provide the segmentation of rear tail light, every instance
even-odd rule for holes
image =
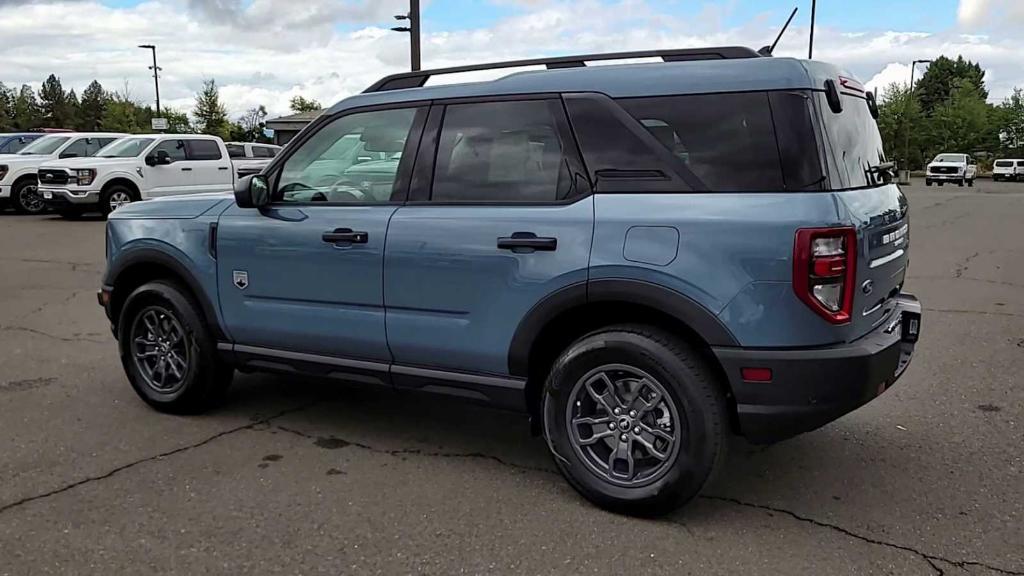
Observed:
[[[798,297],[814,311],[833,324],[842,324],[850,321],[853,302],[856,273],[856,230],[851,227],[836,228],[797,229],[794,250],[794,262],[793,285]]]

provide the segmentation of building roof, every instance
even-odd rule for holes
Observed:
[[[517,72],[491,81],[412,88],[359,94],[343,100],[328,110],[331,114],[350,108],[398,102],[451,98],[535,93],[598,92],[616,98],[685,94],[715,93],[760,90],[776,90],[820,88],[825,77],[835,77],[842,72],[830,65],[789,58],[762,57],[719,60],[704,60],[593,66]]]
[[[299,129],[317,118],[325,110],[316,110],[289,115],[267,120],[266,124],[268,128],[277,130],[286,129],[293,127]]]

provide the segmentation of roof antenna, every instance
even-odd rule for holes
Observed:
[[[769,46],[763,47],[757,52],[763,56],[772,56],[774,50],[798,11],[798,7],[794,7],[794,8],[786,22],[780,31],[774,42]]]

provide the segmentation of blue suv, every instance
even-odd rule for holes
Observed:
[[[662,514],[695,497],[722,462],[729,433],[768,443],[817,428],[879,396],[899,378],[909,363],[920,329],[920,304],[902,291],[908,262],[908,206],[881,148],[874,97],[848,73],[824,63],[764,56],[750,49],[730,47],[562,57],[397,74],[336,105],[312,123],[260,174],[239,181],[233,194],[195,195],[136,203],[113,212],[107,225],[107,270],[99,299],[112,323],[128,379],[141,398],[160,411],[196,412],[220,400],[235,370],[309,375],[459,396],[528,413],[569,483],[603,508],[634,514]],[[485,82],[425,87],[438,74],[530,65],[547,66]],[[659,56],[661,62],[586,67],[588,61]]]

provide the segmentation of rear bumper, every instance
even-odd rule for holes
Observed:
[[[921,308],[916,298],[910,295],[901,295],[894,313],[871,333],[854,342],[833,347],[789,350],[746,350],[738,348],[719,348],[713,349],[726,373],[736,400],[740,431],[750,441],[756,443],[770,443],[818,428],[856,409],[877,397],[895,383],[910,363],[915,347],[917,335],[904,334],[904,325],[914,319],[919,333]],[[771,382],[747,382],[741,375],[742,368],[769,368],[772,375]]]

